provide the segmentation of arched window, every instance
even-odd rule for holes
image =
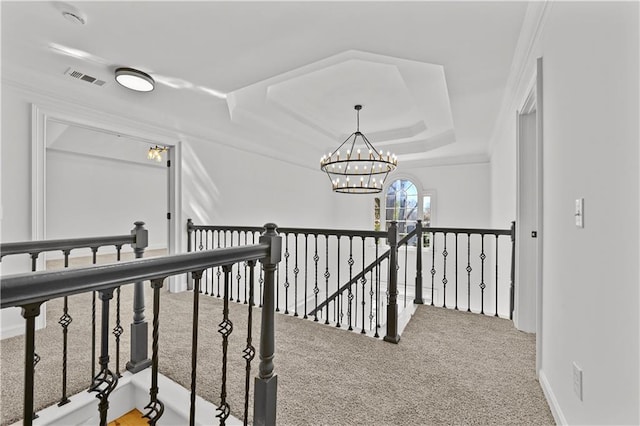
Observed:
[[[381,215],[384,219],[384,230],[388,229],[391,222],[396,220],[397,224],[399,237],[401,238],[415,229],[416,221],[420,218],[423,222],[423,227],[431,226],[432,216],[433,192],[421,193],[413,182],[408,179],[396,179],[387,188],[384,194],[384,209],[381,213],[380,199],[376,198],[374,206],[374,213],[375,229],[380,231],[381,225]],[[428,234],[423,234],[423,247],[429,247],[430,243]],[[409,243],[410,246],[415,246],[417,241],[414,237]]]

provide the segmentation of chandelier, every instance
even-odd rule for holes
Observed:
[[[387,175],[397,168],[397,156],[389,152],[385,154],[377,150],[359,129],[359,113],[362,108],[362,105],[354,105],[357,115],[357,128],[336,150],[321,158],[320,163],[321,170],[326,172],[332,183],[333,191],[341,193],[351,193],[368,194],[381,192]],[[340,152],[344,145],[347,149],[345,153]]]
[[[157,146],[149,148],[147,158],[150,160],[154,160],[158,162],[162,162],[162,153],[168,151],[168,147]]]

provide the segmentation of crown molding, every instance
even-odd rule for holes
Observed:
[[[489,152],[492,156],[496,138],[497,140],[506,121],[513,119],[513,114],[522,101],[520,93],[524,85],[528,85],[531,80],[535,75],[535,65],[536,47],[538,46],[553,3],[553,0],[546,0],[538,2],[529,2],[514,54],[500,110],[498,115],[490,139]]]

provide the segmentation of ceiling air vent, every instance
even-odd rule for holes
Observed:
[[[89,75],[83,73],[72,68],[68,68],[64,74],[76,79],[82,80],[91,84],[99,86],[105,86],[106,82]]]

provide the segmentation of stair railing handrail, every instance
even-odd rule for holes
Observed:
[[[56,298],[111,288],[139,281],[151,280],[197,270],[250,260],[257,260],[269,254],[269,246],[264,244],[253,245],[162,256],[107,264],[52,271],[41,271],[4,276],[0,285],[2,296],[0,308],[17,307],[28,304],[41,303]]]
[[[0,290],[3,296],[0,302],[0,308],[20,307],[26,324],[25,343],[24,425],[31,425],[33,409],[35,318],[39,315],[42,303],[51,299],[94,291],[98,292],[103,303],[101,351],[100,362],[102,369],[90,390],[98,392],[101,425],[106,425],[108,398],[118,382],[117,376],[108,369],[108,335],[109,301],[113,296],[114,289],[119,286],[149,280],[154,291],[154,320],[151,401],[147,407],[151,410],[146,414],[151,424],[155,424],[164,411],[163,405],[157,398],[158,350],[157,346],[158,334],[159,291],[167,277],[188,272],[201,275],[203,270],[219,266],[226,266],[243,261],[250,262],[261,261],[265,274],[265,300],[262,313],[259,356],[260,360],[259,372],[255,385],[254,422],[258,424],[275,424],[277,377],[274,373],[273,358],[275,349],[273,295],[274,272],[281,257],[281,239],[275,231],[277,225],[267,224],[258,244],[171,255],[93,266],[53,271],[42,271],[4,276],[0,285]],[[221,424],[228,414],[222,411]]]
[[[389,249],[383,253],[376,259],[367,266],[359,273],[343,285],[324,301],[310,312],[308,314],[309,316],[313,315],[317,312],[320,312],[327,304],[331,302],[341,293],[342,293],[348,289],[350,285],[357,283],[363,277],[368,273],[372,271],[375,267],[379,265],[390,256],[391,249]],[[417,235],[417,229],[415,229],[410,232],[398,242],[398,247],[408,243],[411,238]],[[388,233],[384,233],[386,238],[387,234]]]
[[[136,235],[119,235],[113,236],[90,237],[67,239],[45,240],[18,242],[0,243],[0,258],[10,255],[23,254],[39,254],[44,252],[72,250],[82,248],[98,248],[106,246],[115,246],[129,244],[134,244],[136,241]]]

